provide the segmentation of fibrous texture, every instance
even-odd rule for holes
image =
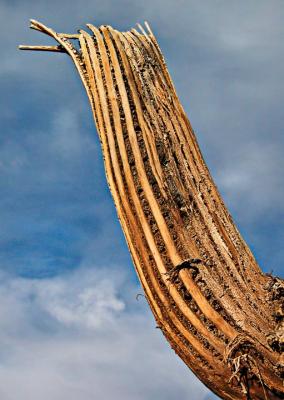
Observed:
[[[32,19],[31,27],[52,36],[58,42],[59,46],[22,46],[23,49],[31,49],[64,52],[70,55],[80,75],[90,101],[101,143],[108,182],[136,270],[157,323],[174,350],[202,381],[223,399],[284,399],[283,380],[283,306],[284,286],[282,280],[263,274],[248,247],[242,238],[222,200],[203,159],[193,131],[176,93],[157,42],[148,25],[140,33],[134,29],[128,32],[120,32],[108,26],[95,27],[88,24],[90,34],[82,30],[76,35],[59,34]],[[76,48],[73,39],[78,41]]]

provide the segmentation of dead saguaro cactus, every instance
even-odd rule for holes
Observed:
[[[31,27],[52,37],[58,42],[57,46],[20,46],[21,49],[53,51],[67,53],[72,59],[84,85],[92,108],[103,151],[107,179],[136,270],[158,325],[174,350],[192,370],[211,390],[224,399],[284,399],[283,376],[284,370],[283,349],[283,310],[284,280],[262,273],[247,245],[242,238],[222,200],[203,159],[191,126],[178,98],[157,42],[147,22],[145,29],[139,26],[141,33],[134,29],[128,32],[119,32],[109,26],[95,27],[89,24],[90,34],[82,30],[73,35],[57,32],[32,19]]]

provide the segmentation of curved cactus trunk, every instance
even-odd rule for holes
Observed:
[[[283,380],[283,360],[281,356],[283,348],[283,281],[262,273],[251,252],[238,231],[222,200],[203,159],[191,126],[180,103],[154,35],[146,23],[147,34],[141,26],[141,31],[119,32],[108,26],[95,27],[88,24],[91,34],[81,30],[78,35],[59,34],[32,19],[30,26],[51,36],[58,42],[59,46],[20,46],[24,49],[64,52],[70,55],[80,75],[90,101],[101,143],[108,182],[136,270],[158,325],[174,350],[198,377],[214,392],[224,399],[284,399]],[[72,43],[73,38],[79,41],[79,51]]]

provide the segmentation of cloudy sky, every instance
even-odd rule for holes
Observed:
[[[284,0],[238,0],[143,0],[77,0],[0,0],[0,19],[2,39],[2,54],[0,64],[1,105],[0,112],[0,181],[1,187],[0,210],[0,397],[4,400],[94,400],[152,400],[196,399],[211,400],[216,398],[198,381],[175,355],[157,329],[144,298],[135,299],[136,294],[141,292],[105,180],[100,147],[87,98],[70,59],[64,54],[18,52],[17,44],[53,44],[50,38],[28,29],[28,18],[37,19],[61,32],[75,32],[86,23],[109,24],[119,29],[128,30],[138,22],[149,21],[161,45],[178,92],[194,128],[206,160],[236,222],[263,269],[280,275],[284,257],[284,201],[283,157],[284,97],[283,69],[284,59]]]

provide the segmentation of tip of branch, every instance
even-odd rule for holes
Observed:
[[[41,29],[39,28],[40,24],[39,22],[33,19],[30,19],[30,28],[35,29]]]
[[[136,25],[140,30],[142,33],[143,34],[146,36],[147,36],[147,33],[146,32],[140,23],[136,23]]]
[[[148,22],[146,21],[144,21],[144,23],[150,35],[151,34],[153,37],[153,33],[151,28]]]
[[[61,46],[41,46],[43,45],[37,46],[23,45],[19,45],[18,48],[20,50],[41,51],[46,51],[55,52],[66,53],[66,50]]]

